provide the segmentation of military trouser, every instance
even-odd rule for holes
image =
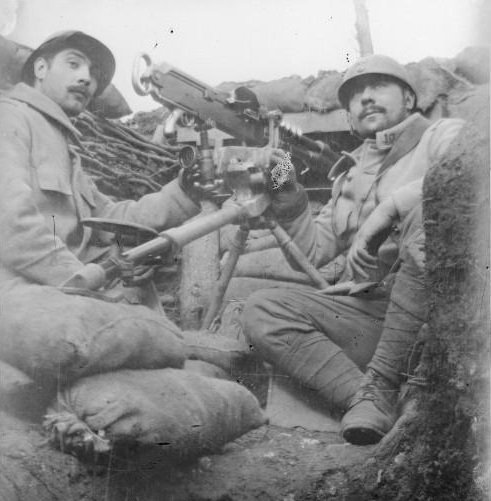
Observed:
[[[406,219],[402,228],[400,254],[402,265],[397,273],[389,298],[370,299],[362,297],[338,296],[328,296],[314,290],[279,289],[263,290],[252,295],[246,304],[243,315],[244,334],[264,358],[305,386],[318,391],[319,395],[334,407],[343,411],[358,388],[365,369],[368,365],[399,385],[401,376],[407,369],[406,365],[418,333],[427,316],[427,304],[423,278],[423,255],[424,235],[421,222],[421,213],[419,209],[412,212]]]

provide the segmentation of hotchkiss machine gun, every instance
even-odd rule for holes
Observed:
[[[136,266],[159,264],[162,256],[228,224],[239,224],[229,256],[224,265],[209,308],[204,318],[203,327],[209,328],[218,312],[224,295],[238,259],[244,249],[250,228],[268,228],[276,238],[281,249],[303,269],[317,287],[324,289],[329,285],[278,224],[269,209],[270,201],[267,189],[272,149],[280,146],[288,150],[294,160],[299,161],[307,168],[331,168],[340,157],[325,143],[305,137],[299,130],[285,122],[279,110],[269,111],[261,107],[254,93],[246,87],[239,87],[229,94],[218,91],[166,63],[155,66],[147,54],[140,54],[135,61],[132,76],[134,90],[140,95],[149,95],[172,112],[165,124],[165,135],[172,135],[177,124],[193,127],[200,137],[200,145],[196,147],[187,145],[182,147],[178,156],[183,169],[193,169],[194,191],[205,199],[229,195],[227,200],[216,212],[160,233],[137,225],[93,218],[82,222],[96,230],[109,231],[120,237],[127,235],[136,236],[144,243],[100,263],[104,274],[83,272],[73,277],[66,286],[98,290],[119,276],[126,283],[132,284],[132,271]],[[214,127],[241,141],[242,146],[231,146],[215,149],[209,144],[208,131]]]

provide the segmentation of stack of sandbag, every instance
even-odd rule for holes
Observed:
[[[441,96],[448,96],[452,94],[465,92],[474,85],[480,85],[489,81],[489,47],[468,47],[454,58],[426,58],[421,61],[407,64],[406,68],[410,74],[419,98],[418,103],[423,112],[430,113]],[[320,71],[316,77],[310,76],[303,79],[298,76],[292,76],[268,82],[251,81],[242,83],[236,82],[225,82],[219,85],[218,89],[228,92],[237,87],[244,86],[251,88],[256,94],[260,104],[270,109],[279,109],[286,113],[296,113],[304,111],[315,111],[323,114],[342,107],[337,98],[337,91],[342,81],[343,72],[331,71]]]
[[[83,378],[59,394],[47,416],[45,425],[58,445],[74,451],[87,449],[89,445],[94,451],[103,452],[118,444],[137,444],[141,446],[159,446],[167,456],[195,457],[205,453],[216,452],[221,446],[254,428],[261,426],[266,421],[255,397],[245,388],[237,383],[204,376],[185,370],[163,369],[159,370],[119,371]]]
[[[44,406],[58,394],[46,420],[47,427],[60,446],[86,449],[89,443],[99,452],[108,451],[115,443],[133,443],[163,446],[170,454],[197,455],[216,448],[265,422],[256,398],[243,386],[233,382],[216,379],[225,375],[222,369],[202,362],[207,358],[212,362],[223,361],[228,350],[228,366],[248,354],[243,344],[222,338],[208,345],[205,334],[201,336],[202,350],[197,350],[196,336],[187,339],[166,317],[143,306],[104,302],[103,308],[96,308],[102,301],[80,295],[68,295],[51,287],[25,286],[16,294],[7,294],[2,305],[9,314],[5,315],[0,326],[0,342],[2,353],[0,394],[3,408],[6,402],[36,397],[36,407]],[[185,363],[191,356],[201,362]],[[34,405],[31,399],[25,407]]]

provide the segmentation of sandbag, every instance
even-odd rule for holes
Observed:
[[[226,380],[230,379],[225,371],[219,367],[210,363],[199,360],[186,360],[183,367],[184,371],[208,377],[222,379]]]
[[[127,102],[121,93],[113,84],[109,84],[100,96],[95,97],[88,105],[87,110],[109,119],[118,119],[126,116],[132,113],[132,111]]]
[[[337,97],[337,91],[342,81],[342,74],[336,71],[325,71],[319,73],[318,77],[311,83],[306,93],[306,104],[309,111],[326,112],[341,108],[340,104]]]
[[[31,49],[27,47],[0,36],[0,89],[7,90],[11,89],[14,85],[20,81],[22,66],[32,51]]]
[[[417,63],[410,63],[405,66],[418,97],[418,107],[425,111],[432,106],[439,95],[448,95],[454,89],[462,91],[471,89],[472,85],[455,73],[455,64],[450,60],[438,60],[434,58],[428,57]]]
[[[456,71],[472,83],[477,84],[484,84],[490,81],[490,49],[486,46],[477,46],[473,47],[467,47],[455,57]]]
[[[67,295],[52,287],[33,285],[22,285],[2,294],[2,321],[0,325],[0,350],[4,361],[23,371],[37,381],[44,379],[62,384],[86,375],[122,368],[147,368],[182,367],[185,359],[184,345],[178,328],[162,314],[158,314],[143,306],[114,303],[76,295]]]
[[[102,446],[99,450],[109,450],[116,444],[130,444],[135,443],[146,446],[158,446],[166,454],[183,457],[194,456],[216,451],[223,445],[250,430],[264,424],[266,420],[255,397],[245,388],[237,383],[203,376],[177,369],[161,369],[163,370],[120,371],[83,378],[59,394],[57,401],[49,411],[45,424],[52,437],[65,445],[77,446],[77,437],[81,440],[80,445],[86,446],[89,439],[94,438],[94,447]]]
[[[261,83],[254,86],[251,89],[256,95],[260,104],[264,106],[269,110],[278,109],[285,113],[296,112],[300,112],[304,110],[306,86],[301,77],[297,76],[292,76],[264,83]]]

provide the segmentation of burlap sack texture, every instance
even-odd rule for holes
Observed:
[[[104,444],[100,452],[108,451],[116,444],[138,444],[144,446],[158,446],[165,455],[184,457],[196,457],[205,453],[216,452],[224,444],[265,423],[266,419],[255,397],[244,387],[237,383],[205,376],[185,370],[163,369],[161,370],[119,371],[82,378],[59,394],[48,414],[45,425],[60,445],[77,448],[77,439],[81,432],[86,438],[94,434],[94,447]]]
[[[39,383],[48,386],[52,381],[62,386],[78,378],[91,374],[123,368],[134,369],[148,369],[170,367],[181,368],[186,357],[184,344],[178,328],[164,316],[156,313],[144,306],[105,302],[98,299],[76,295],[68,295],[54,288],[35,285],[27,285],[4,297],[2,308],[2,321],[0,325],[0,344],[2,348],[2,360],[22,371]]]
[[[456,91],[462,91],[489,81],[489,47],[468,47],[453,58],[442,58],[428,57],[418,62],[408,63],[406,67],[414,83],[414,87],[418,94],[420,108],[425,112],[430,109],[440,95],[448,95]],[[316,77],[310,76],[303,79],[296,75],[267,82],[253,81],[239,83],[235,82],[225,82],[219,85],[218,89],[227,92],[241,85],[249,87],[256,93],[260,103],[270,109],[279,109],[286,113],[295,113],[305,111],[313,111],[325,113],[342,107],[337,98],[337,92],[342,80],[342,72],[321,70]]]

